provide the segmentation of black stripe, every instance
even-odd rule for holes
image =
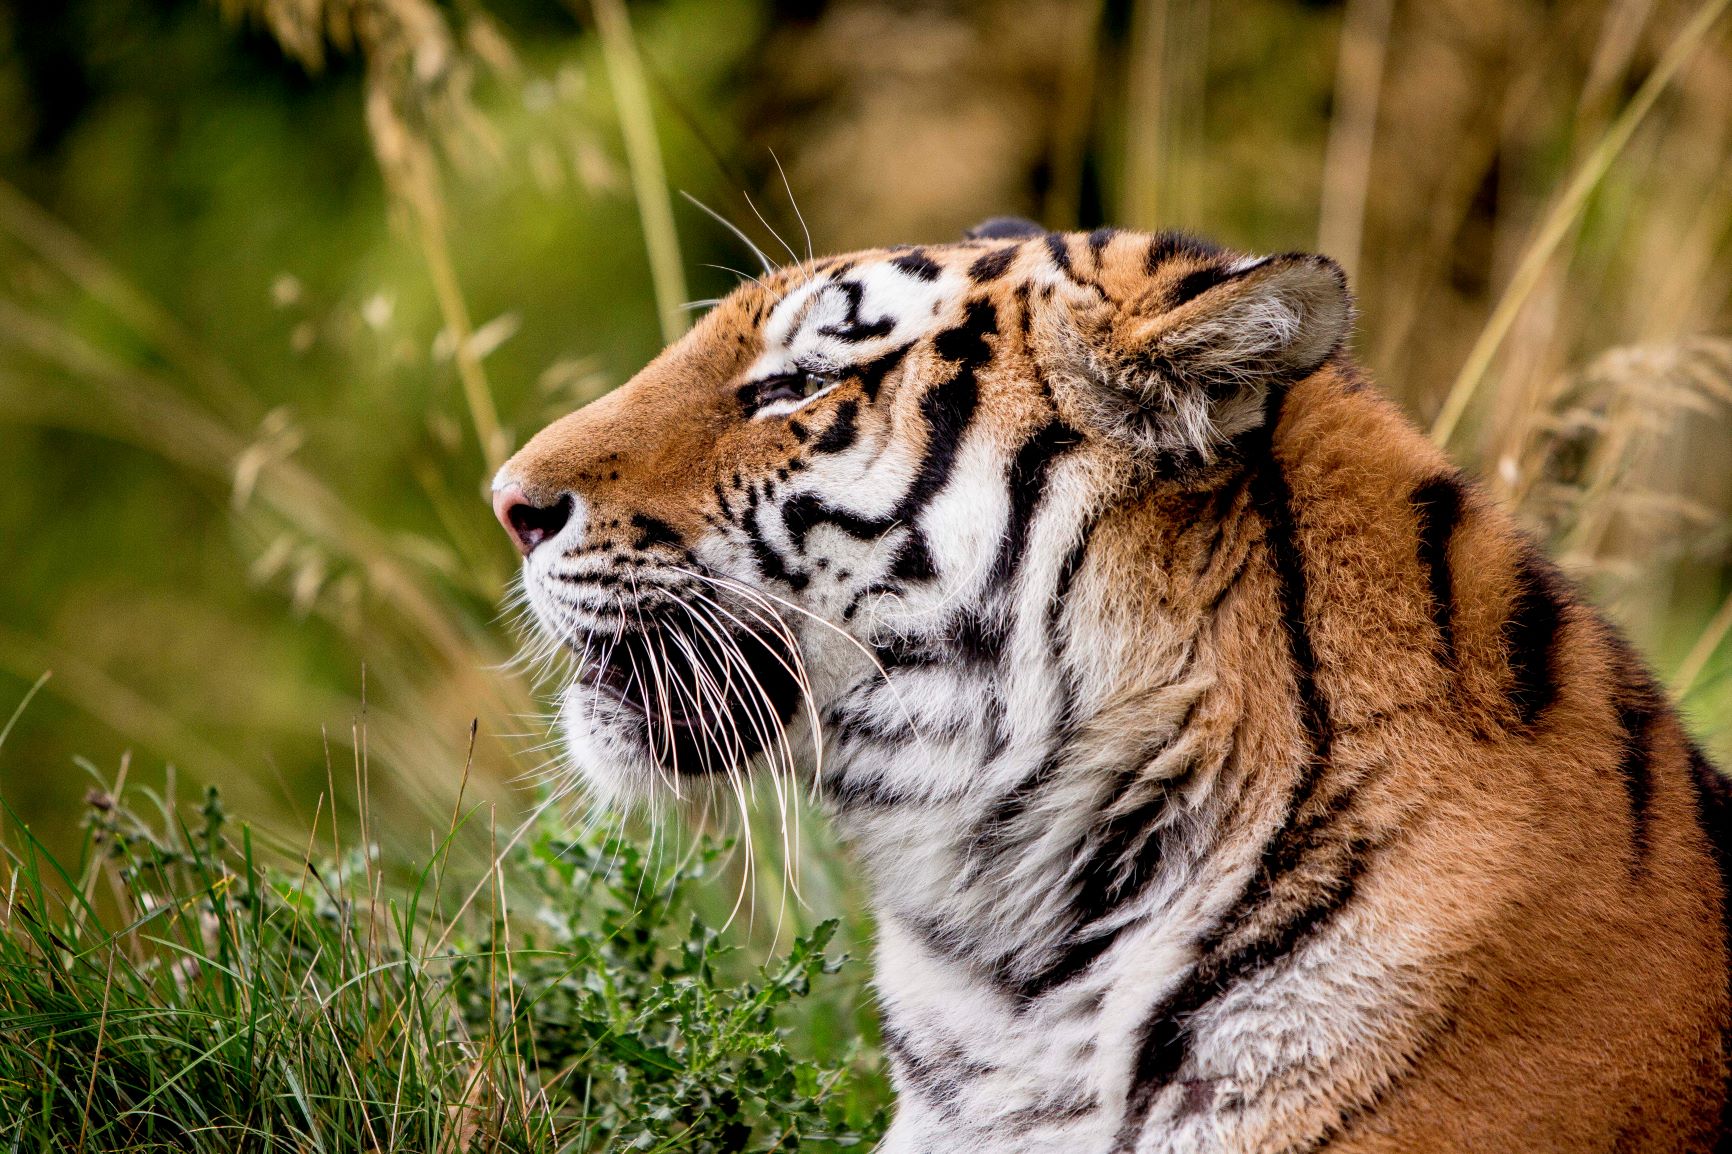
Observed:
[[[1083,973],[1115,944],[1125,926],[1103,930],[1091,927],[1070,936],[1061,950],[1037,970],[1019,979],[1000,978],[1018,999],[1017,1008],[1031,1006],[1051,991],[1067,984]]]
[[[828,524],[859,540],[872,540],[889,531],[895,525],[892,520],[861,516],[826,504],[822,499],[811,493],[799,493],[789,498],[782,506],[781,515],[790,539],[797,548],[804,549],[806,539],[811,530],[818,525]]]
[[[885,811],[901,807],[908,799],[904,793],[892,788],[869,770],[862,769],[850,774],[825,773],[817,787],[828,802],[840,812],[857,812],[863,810]],[[856,737],[878,742],[892,735],[881,730],[876,724],[856,715],[843,713],[826,719],[833,733],[835,745],[839,748]]]
[[[1075,429],[1055,418],[1046,423],[1021,445],[1011,464],[1008,475],[1010,510],[1006,527],[994,565],[992,580],[1000,584],[1009,583],[1020,564],[1033,518],[1044,494],[1048,472],[1056,460],[1071,448],[1081,443],[1082,437]]]
[[[1177,232],[1167,231],[1151,236],[1145,259],[1145,270],[1152,274],[1164,263],[1176,256],[1183,255],[1198,258],[1208,258],[1220,255],[1224,250],[1212,243]]]
[[[1304,561],[1297,542],[1297,530],[1292,510],[1292,494],[1272,450],[1273,436],[1280,418],[1284,392],[1271,389],[1265,408],[1264,421],[1248,453],[1254,464],[1252,504],[1261,512],[1266,526],[1266,544],[1278,581],[1280,608],[1298,691],[1302,725],[1314,744],[1313,767],[1328,757],[1330,741],[1328,709],[1316,685],[1317,664],[1306,619],[1307,577]]]
[[[910,636],[886,644],[873,646],[873,652],[885,668],[941,668],[947,671],[955,671],[959,665],[977,665],[986,658],[979,656],[980,651],[989,651],[994,642],[990,629],[977,619],[969,623],[964,632],[931,637]],[[972,714],[965,720],[955,720],[947,724],[951,732],[978,728],[979,714]]]
[[[1661,700],[1646,685],[1633,685],[1621,693],[1616,708],[1622,735],[1622,749],[1617,771],[1627,793],[1632,825],[1632,843],[1635,867],[1639,870],[1645,859],[1649,841],[1649,810],[1653,789],[1651,770],[1654,736],[1652,727],[1664,708]]]
[[[1175,255],[1182,251],[1184,238],[1178,234],[1163,231],[1150,239],[1145,258],[1145,272],[1152,274]]]
[[[1531,727],[1555,699],[1557,690],[1554,674],[1554,650],[1567,596],[1565,582],[1556,569],[1530,545],[1517,562],[1515,577],[1516,588],[1503,632],[1511,679],[1507,697],[1522,725]]]
[[[1463,484],[1455,474],[1447,474],[1425,482],[1409,496],[1418,524],[1418,559],[1430,590],[1433,618],[1440,640],[1445,662],[1453,666],[1456,659],[1453,630],[1454,600],[1453,575],[1449,560],[1449,553],[1452,537],[1463,510]]]
[[[796,590],[803,589],[810,581],[809,575],[790,569],[770,545],[762,530],[758,516],[762,504],[758,489],[754,487],[748,491],[747,501],[741,523],[756,564],[766,579],[783,581]]]
[[[966,430],[980,401],[980,391],[970,366],[930,390],[920,400],[920,413],[927,422],[927,451],[920,461],[920,469],[895,510],[894,518],[906,518],[925,506],[951,475]]]
[[[1056,720],[1045,757],[1034,769],[997,799],[977,821],[971,832],[965,868],[959,886],[971,885],[980,871],[991,868],[1001,855],[1012,850],[1012,834],[1030,806],[1059,772],[1064,751],[1074,736],[1072,715],[1076,691],[1062,666],[1062,642],[1058,635],[1058,618],[1066,591],[1083,563],[1098,518],[1091,518],[1064,560],[1047,611],[1046,629],[1052,654],[1049,662],[1057,682],[1058,699],[1053,714]]]
[[[1250,471],[1240,470],[1233,481],[1219,485],[1210,495],[1206,506],[1197,519],[1210,527],[1209,538],[1194,572],[1199,580],[1206,577],[1213,568],[1220,550],[1226,539],[1235,506],[1250,481]]]
[[[640,585],[634,574],[609,571],[574,574],[557,572],[550,573],[552,579],[565,583],[584,587],[604,589],[621,588],[636,588]]]
[[[657,518],[640,513],[631,515],[630,524],[639,531],[639,535],[633,543],[633,547],[639,550],[646,550],[658,545],[667,545],[678,548],[682,546],[682,537],[671,525]]]
[[[1061,948],[1015,986],[1018,995],[1030,1002],[1083,972],[1111,947],[1136,919],[1121,919],[1113,926],[1102,925],[1143,893],[1157,874],[1163,857],[1164,843],[1155,827],[1165,812],[1175,780],[1143,781],[1136,777],[1173,740],[1185,733],[1191,721],[1188,715],[1167,739],[1131,760],[1118,788],[1117,811],[1088,831],[1080,841],[1077,860],[1066,879],[1073,898],[1068,909],[1074,924]]]
[[[859,406],[853,399],[841,401],[836,407],[834,418],[812,447],[812,451],[818,453],[837,453],[845,450],[853,444],[857,436],[856,420]]]
[[[935,281],[941,274],[941,267],[920,249],[916,248],[893,259],[890,263],[895,267],[920,280],[928,282]]]
[[[847,302],[847,313],[843,320],[837,324],[821,326],[818,331],[822,335],[828,336],[851,343],[857,343],[886,336],[894,329],[895,317],[887,316],[871,321],[865,321],[860,316],[860,309],[863,302],[864,288],[858,281],[832,281],[833,285],[843,293]]]
[[[1041,1127],[1047,1127],[1087,1117],[1100,1108],[1098,1096],[1081,1089],[1061,1090],[1038,1100],[1032,1105],[1015,1110],[1003,1117],[1003,1124],[1020,1132]]]
[[[947,1114],[955,1113],[955,1100],[971,1082],[994,1072],[996,1067],[967,1057],[961,1047],[953,1042],[941,1045],[936,1054],[922,1055],[915,1052],[906,1034],[890,1022],[881,1024],[881,1035],[886,1053],[890,1058],[896,1071],[902,1075],[911,1093],[938,1107]]]
[[[1291,491],[1272,450],[1272,438],[1279,421],[1282,393],[1272,390],[1250,459],[1254,463],[1253,502],[1265,525],[1265,552],[1277,579],[1280,614],[1287,640],[1301,726],[1310,746],[1297,770],[1281,826],[1264,846],[1258,867],[1234,906],[1200,946],[1199,960],[1186,980],[1154,1009],[1139,1031],[1125,1117],[1113,1148],[1116,1154],[1132,1151],[1157,1094],[1172,1081],[1190,1053],[1189,1020],[1241,979],[1286,956],[1349,902],[1372,845],[1337,830],[1351,795],[1316,800],[1331,756],[1332,729],[1327,702],[1316,683],[1317,665],[1306,618],[1307,575],[1297,538]],[[1258,922],[1268,923],[1260,932],[1250,929]]]
[[[866,597],[883,594],[896,595],[902,592],[901,587],[890,583],[880,582],[873,582],[858,590],[851,598],[843,612],[843,621],[851,621]]]
[[[985,253],[972,262],[968,270],[968,275],[972,281],[978,284],[992,281],[1003,275],[1009,268],[1019,250],[1018,246],[1005,246]]]
[[[928,581],[937,575],[924,535],[916,529],[911,531],[897,551],[889,569],[889,576],[907,581]]]
[[[927,427],[927,443],[920,466],[911,485],[891,515],[890,520],[910,520],[947,482],[963,437],[977,408],[979,397],[975,369],[991,357],[991,349],[985,338],[996,331],[996,311],[990,302],[978,300],[969,304],[964,323],[940,333],[934,339],[934,347],[943,358],[962,362],[953,377],[929,389],[920,399],[920,410]]]
[[[1066,643],[1063,627],[1062,615],[1071,587],[1086,561],[1090,545],[1103,513],[1096,511],[1089,514],[1061,563],[1046,610],[1044,625],[1050,666],[1059,677],[1063,695],[1056,714],[1062,724],[1056,738],[1067,742],[1076,691],[1064,669],[1063,657]]]
[[[934,350],[944,359],[962,362],[965,366],[978,367],[990,360],[992,353],[986,338],[997,333],[996,307],[983,297],[971,300],[966,306],[964,318],[960,324],[941,331],[933,339]]]
[[[1048,233],[1044,239],[1051,258],[1060,271],[1074,278],[1074,274],[1068,244],[1064,236],[1057,233]]]
[[[875,402],[884,379],[902,362],[912,345],[908,344],[894,349],[859,367],[857,371],[863,395],[869,404]]]
[[[1013,290],[1013,299],[1016,306],[1016,317],[1017,331],[1023,347],[1027,347],[1030,338],[1033,318],[1030,302],[1030,287],[1027,281],[1018,281]],[[1050,396],[1050,390],[1043,381],[1043,395]],[[1035,364],[1035,371],[1039,372],[1038,364]]]
[[[1190,1049],[1189,1022],[1199,1012],[1239,982],[1292,954],[1310,935],[1324,926],[1351,900],[1372,846],[1356,838],[1342,846],[1345,867],[1317,889],[1311,898],[1269,931],[1232,950],[1208,949],[1185,982],[1146,1020],[1139,1036],[1125,1118],[1113,1148],[1114,1154],[1128,1154],[1133,1150],[1156,1094],[1173,1082]]]
[[[1054,584],[1053,596],[1049,606],[1048,621],[1049,632],[1055,630],[1070,588],[1086,560],[1087,553],[1100,518],[1096,516],[1089,519],[1065,556]]]
[[[1713,765],[1699,747],[1691,741],[1688,746],[1689,765],[1694,789],[1698,822],[1706,837],[1721,880],[1721,915],[1728,973],[1732,977],[1732,782]],[[1727,1069],[1728,1081],[1724,1091],[1719,1137],[1714,1154],[1732,1154],[1732,1023],[1722,1027],[1722,1057]]]
[[[973,827],[964,859],[963,885],[970,882],[976,873],[991,868],[1001,854],[1011,847],[1013,828],[1022,821],[1030,806],[1057,774],[1061,764],[1063,750],[1071,736],[1068,725],[1061,725],[1048,754],[1036,768],[995,801]]]
[[[1008,637],[1005,627],[998,618],[974,610],[965,610],[956,616],[950,643],[956,653],[963,661],[977,665],[995,663],[1001,656]]]
[[[1650,840],[1650,807],[1654,791],[1653,774],[1654,745],[1658,736],[1656,725],[1669,713],[1664,692],[1655,684],[1638,655],[1615,627],[1602,619],[1599,624],[1614,657],[1608,664],[1616,682],[1611,699],[1620,731],[1620,752],[1616,772],[1625,789],[1631,817],[1632,873],[1642,872]]]
[[[992,617],[971,611],[965,611],[956,615],[944,633],[936,635],[899,635],[873,646],[873,654],[885,668],[912,668],[941,666],[954,671],[959,665],[978,666],[996,663],[1001,656],[1007,636],[1002,624]],[[910,563],[916,569],[922,562],[917,560]]]
[[[1181,276],[1171,290],[1168,303],[1168,308],[1177,308],[1212,288],[1234,279],[1239,275],[1220,265],[1208,264]]]

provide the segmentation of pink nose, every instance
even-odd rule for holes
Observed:
[[[562,494],[550,504],[543,506],[532,503],[518,485],[512,484],[493,491],[492,503],[496,516],[522,554],[526,557],[541,543],[557,534],[570,519],[573,503],[570,494]]]

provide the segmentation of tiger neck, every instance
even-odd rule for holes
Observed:
[[[958,708],[940,735],[881,746],[849,767],[837,792],[839,822],[872,875],[878,913],[933,959],[962,967],[1024,1001],[1068,982],[1112,950],[1126,930],[1193,900],[1179,883],[1217,850],[1228,822],[1260,820],[1264,805],[1244,802],[1244,765],[1286,756],[1269,747],[1268,725],[1246,713],[1243,670],[1261,672],[1233,651],[1250,618],[1258,618],[1252,634],[1279,627],[1279,610],[1260,550],[1261,528],[1244,472],[1208,489],[1156,493],[1096,517],[1077,536],[1087,542],[1061,595],[1010,605],[1008,653],[993,675],[957,692]],[[896,793],[897,780],[931,780],[935,760],[970,787],[948,795],[911,798]],[[1247,863],[1216,862],[1223,880],[1236,878]]]

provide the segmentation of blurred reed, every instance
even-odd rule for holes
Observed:
[[[1676,73],[1693,55],[1728,5],[1727,0],[1710,0],[1702,5],[1675,39],[1612,124],[1608,126],[1562,190],[1553,207],[1545,214],[1457,375],[1432,426],[1433,438],[1446,445],[1489,369],[1494,356],[1568,234],[1574,229],[1590,198]]]
[[[476,8],[466,12],[465,48],[460,49],[443,10],[430,0],[219,0],[230,19],[254,18],[262,22],[288,55],[315,72],[324,66],[328,48],[359,52],[366,69],[365,118],[382,178],[421,250],[445,325],[475,433],[490,471],[502,464],[509,448],[483,365],[473,346],[474,330],[451,255],[448,233],[450,225],[441,156],[467,166],[499,158],[500,144],[488,121],[474,106],[471,90],[478,65],[509,73],[515,66],[509,46],[486,15]]]
[[[453,574],[429,566],[410,540],[376,526],[354,502],[268,444],[283,428],[280,419],[262,419],[263,440],[200,399],[184,365],[220,381],[232,407],[258,409],[233,376],[193,345],[162,347],[148,330],[127,322],[154,315],[142,309],[112,315],[131,351],[101,346],[53,316],[0,301],[0,343],[12,354],[0,378],[0,411],[7,419],[91,434],[139,446],[185,471],[229,483],[236,495],[234,514],[253,541],[265,542],[254,569],[267,577],[291,558],[290,595],[300,609],[326,615],[366,653],[372,677],[389,688],[383,713],[375,701],[375,729],[389,763],[405,770],[401,782],[432,811],[444,807],[445,795],[426,774],[455,763],[456,726],[446,741],[433,736],[427,718],[482,716],[492,734],[513,732],[533,707],[516,680],[497,671],[510,652],[450,594]],[[0,657],[20,673],[45,666],[59,671],[58,684],[95,715],[160,748],[172,749],[209,777],[223,777],[225,761],[121,686],[64,652],[15,640],[0,646]],[[85,271],[122,304],[142,299],[119,274],[82,249],[77,240],[0,185],[0,228],[70,277]],[[365,621],[351,610],[363,595],[370,609]],[[67,263],[81,254],[89,264]]]
[[[623,0],[591,0],[597,31],[612,84],[635,196],[644,233],[664,342],[671,343],[685,332],[687,295],[683,265],[663,161],[645,75]]]

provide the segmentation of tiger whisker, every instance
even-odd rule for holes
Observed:
[[[773,149],[768,151],[776,166],[791,208],[794,212],[802,230],[805,240],[806,263],[810,263],[815,259],[811,234],[803,215],[797,203],[784,167]]]
[[[742,191],[743,197],[757,219],[766,229],[777,243],[781,245],[795,265],[799,265],[801,261],[798,254],[766,219],[749,194]]]
[[[729,578],[718,577],[683,569],[678,570],[715,585],[749,600],[756,599],[777,604],[829,630],[854,648],[869,661],[883,684],[887,688],[914,736],[930,757],[932,752],[925,745],[925,738],[914,715],[907,705],[894,681],[870,648],[851,634],[819,615],[768,591],[754,589]],[[821,742],[821,733],[814,717],[815,742]],[[821,764],[815,771],[815,777],[821,773]],[[817,755],[821,760],[821,743]]]
[[[756,731],[777,799],[781,823],[784,857],[791,870],[784,876],[790,880],[798,897],[797,860],[792,847],[798,840],[797,810],[791,833],[788,818],[788,790],[784,788],[783,779],[791,786],[795,779],[795,760],[785,727],[775,715],[769,696],[732,637],[705,619],[697,610],[711,611],[707,606],[682,603],[688,614],[731,651],[725,658],[732,664],[736,663],[756,692],[743,702],[749,709],[748,720]],[[772,744],[759,720],[766,720],[778,739]],[[778,749],[783,755],[779,766],[775,755]]]
[[[765,274],[774,272],[776,266],[755,242],[739,228],[716,211],[688,192],[681,190],[681,196],[705,213],[747,245],[760,262]]]

